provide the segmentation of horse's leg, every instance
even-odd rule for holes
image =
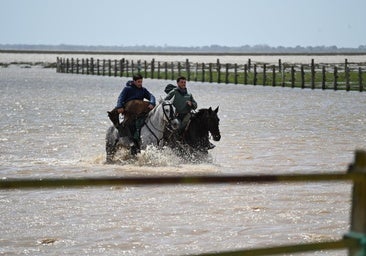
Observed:
[[[113,126],[108,129],[106,137],[106,163],[113,163],[113,161],[115,154],[117,150],[118,134],[118,130],[117,132],[114,126]]]

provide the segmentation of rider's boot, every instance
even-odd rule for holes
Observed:
[[[140,153],[140,142],[134,139],[133,141],[133,145],[132,143],[130,150],[131,155],[137,155],[137,153]]]
[[[140,137],[140,130],[138,129],[137,128],[134,132],[132,137],[133,145],[132,144],[130,151],[131,149],[131,155],[137,155],[135,154],[140,153],[141,140]]]
[[[117,126],[117,129],[120,137],[131,137],[131,132],[128,126],[129,125],[127,125],[123,122]]]

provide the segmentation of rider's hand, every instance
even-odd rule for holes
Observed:
[[[124,112],[124,108],[120,108],[116,111],[118,111],[118,113],[123,114]]]
[[[150,110],[154,108],[155,107],[151,104],[149,104],[148,107]]]
[[[192,106],[192,102],[190,101],[188,101],[186,102],[188,106]]]

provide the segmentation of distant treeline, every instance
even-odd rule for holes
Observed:
[[[65,44],[55,45],[44,45],[40,44],[36,45],[22,44],[0,44],[0,50],[7,51],[5,50],[17,51],[15,50],[24,51],[84,51],[91,52],[95,51],[114,52],[169,52],[192,53],[220,53],[265,54],[286,54],[290,53],[299,54],[326,54],[361,53],[366,54],[366,45],[361,45],[356,48],[339,48],[336,46],[305,46],[287,47],[281,46],[273,47],[263,44],[251,46],[249,45],[234,47],[215,45],[191,47],[171,46],[151,46],[147,45],[125,46],[99,46],[101,45],[93,46],[69,45]]]

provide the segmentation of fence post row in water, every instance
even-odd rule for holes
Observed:
[[[366,63],[350,63],[346,58],[344,63],[334,64],[316,64],[313,58],[309,64],[291,64],[283,63],[280,58],[277,65],[265,63],[253,63],[250,58],[245,64],[230,63],[222,64],[218,58],[216,63],[192,63],[187,58],[185,62],[160,62],[153,59],[149,62],[140,60],[136,61],[123,59],[117,60],[81,59],[57,58],[57,72],[96,75],[103,75],[125,77],[129,77],[136,73],[141,73],[145,78],[173,80],[180,75],[186,76],[189,81],[241,84],[251,84],[256,85],[306,88],[317,89],[349,90],[364,91],[364,82],[366,79]]]
[[[255,183],[288,182],[312,182],[353,181],[350,227],[350,231],[341,239],[334,241],[318,242],[275,247],[232,251],[201,254],[202,255],[248,255],[252,256],[263,255],[268,255],[303,252],[310,251],[347,249],[350,256],[366,255],[366,152],[361,150],[355,151],[355,161],[349,168],[348,173],[308,174],[286,175],[241,176],[208,176],[144,177],[78,178],[56,179],[0,179],[0,189],[31,189],[58,188],[96,186],[131,185],[149,185],[198,184],[217,184],[230,183],[242,186],[246,183]]]

